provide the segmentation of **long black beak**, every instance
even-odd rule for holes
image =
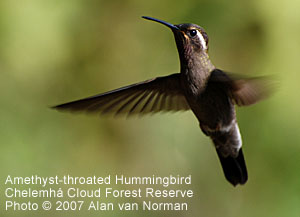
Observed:
[[[176,26],[167,22],[154,18],[146,16],[142,16],[142,18],[153,21],[160,23],[172,29],[173,30],[178,30],[180,29]]]

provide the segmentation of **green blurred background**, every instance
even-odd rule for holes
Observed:
[[[0,0],[0,82],[1,106],[0,139],[1,198],[0,215],[5,216],[182,216],[222,216],[227,217],[274,216],[300,216],[300,102],[299,98],[300,64],[300,2],[296,0],[277,1],[265,0],[239,1],[206,0],[182,1],[176,0],[156,1],[122,0],[116,1],[76,0],[70,1]],[[193,22],[205,28],[210,38],[210,56],[216,66],[227,71],[257,75],[272,75],[279,83],[279,87],[273,96],[267,100],[251,107],[237,108],[238,118],[244,144],[244,151],[248,166],[249,180],[245,186],[232,187],[224,178],[219,161],[210,140],[202,134],[192,112],[156,115],[130,119],[68,114],[49,109],[49,106],[81,98],[154,77],[179,72],[179,62],[172,33],[161,25],[141,19],[142,15],[152,16],[174,23]],[[192,187],[196,195],[189,201],[189,210],[185,212],[131,212],[127,213],[113,212],[3,212],[4,199],[4,180],[8,174],[18,176],[37,174],[41,176],[65,175],[82,176],[116,174],[124,174],[128,176],[146,176],[154,174],[164,176],[171,174],[192,175]]]

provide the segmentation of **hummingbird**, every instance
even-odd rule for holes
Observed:
[[[54,106],[55,109],[76,112],[80,112],[108,114],[125,114],[130,115],[137,114],[142,115],[161,112],[184,111],[191,110],[198,120],[202,132],[212,140],[222,167],[225,177],[233,186],[245,184],[248,179],[248,175],[242,148],[242,140],[236,116],[235,105],[242,106],[252,105],[266,97],[267,93],[261,78],[246,78],[241,76],[237,76],[223,71],[215,67],[210,60],[208,53],[208,36],[204,29],[196,24],[186,23],[175,25],[152,17],[144,16],[142,18],[162,24],[170,29],[174,36],[180,60],[180,72],[166,76],[158,77],[86,98]]]

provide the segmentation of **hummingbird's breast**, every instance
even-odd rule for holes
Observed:
[[[200,55],[193,54],[195,55],[188,55],[186,54],[184,59],[181,63],[181,68],[182,84],[185,91],[187,95],[191,97],[198,98],[198,97],[204,90],[206,86],[212,71],[216,68],[215,67],[211,62],[209,58],[207,53],[204,53]]]
[[[235,118],[235,110],[234,105],[230,97],[226,88],[221,85],[209,81],[210,73],[199,71],[198,70],[198,74],[191,72],[182,75],[182,86],[184,90],[185,96],[189,104],[191,109],[201,124],[205,125],[212,129],[229,126]]]

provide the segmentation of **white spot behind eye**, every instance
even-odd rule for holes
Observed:
[[[199,30],[197,30],[197,35],[199,39],[203,49],[206,50],[207,50],[207,47],[206,42],[203,36]]]

